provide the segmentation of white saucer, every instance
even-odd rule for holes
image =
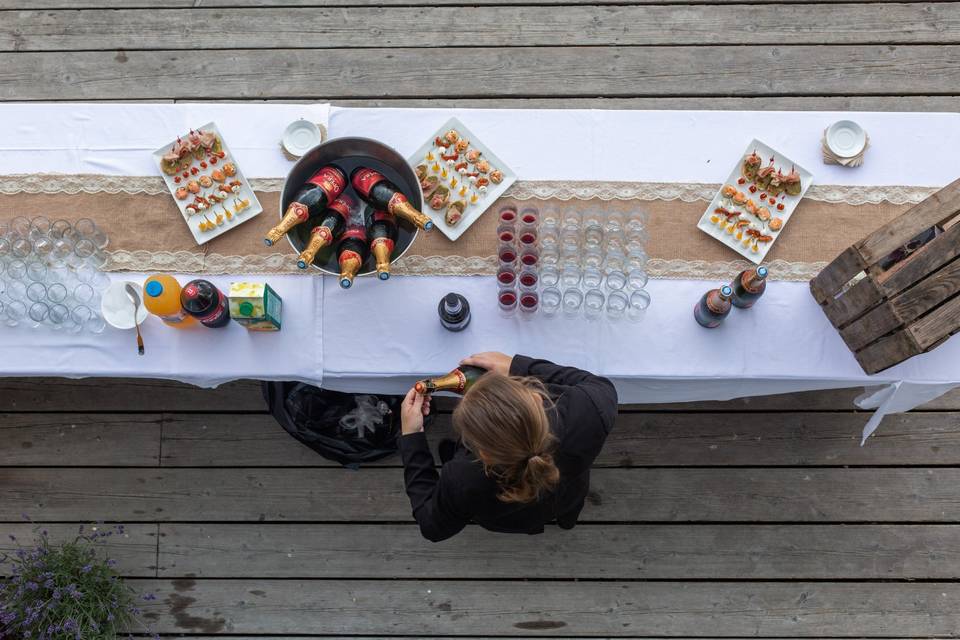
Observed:
[[[137,315],[137,319],[141,325],[146,320],[148,313],[143,303],[143,293],[142,286],[136,282],[114,281],[104,292],[102,296],[101,309],[104,320],[112,326],[118,329],[126,330],[135,328],[134,315],[135,304],[130,299],[125,290],[125,285],[130,284],[136,289],[140,297],[141,303]]]
[[[315,124],[306,120],[301,119],[291,123],[284,132],[282,139],[282,144],[285,150],[292,156],[301,157],[308,151],[322,142],[322,135],[319,127]]]
[[[849,120],[842,120],[832,124],[826,131],[826,143],[831,152],[839,157],[848,158],[856,156],[864,150],[866,143],[866,133],[859,124]]]

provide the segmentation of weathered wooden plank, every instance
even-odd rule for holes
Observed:
[[[278,8],[302,6],[317,7],[361,7],[420,6],[410,0],[168,0],[161,5],[155,0],[97,0],[84,5],[87,10],[100,9],[157,8],[202,8],[245,7]],[[27,10],[46,9],[69,10],[77,8],[75,3],[68,0],[39,0],[33,3],[22,0],[0,0],[0,10]],[[602,4],[619,5],[672,4],[741,4],[741,0],[648,0],[607,0]],[[436,0],[428,6],[471,6],[482,5],[505,6],[526,4],[521,0]],[[538,4],[561,6],[572,5],[596,5],[598,0],[541,0]],[[752,4],[780,4],[809,3],[810,0],[753,0]],[[825,4],[866,3],[877,3],[879,0],[825,0]],[[926,0],[901,0],[910,3],[920,3]]]
[[[775,466],[832,465],[960,465],[960,413],[910,413],[889,416],[868,447],[860,447],[861,431],[868,414],[846,413],[641,413],[622,411],[595,465],[607,467],[657,466],[724,466],[728,465]],[[326,460],[288,435],[269,415],[170,415],[164,420],[162,467],[236,466],[241,467],[335,467],[339,464]],[[441,439],[453,437],[449,414],[441,414],[427,433],[434,450]],[[367,466],[400,466],[399,457],[393,456]]]
[[[209,8],[138,10],[104,10],[22,11],[0,25],[0,51],[74,51],[168,49],[349,48],[358,46],[444,48],[459,46],[556,46],[558,33],[568,45],[608,45],[615,46],[658,45],[743,44],[744,9],[739,6],[709,5],[663,6],[573,6],[563,8],[539,6],[483,6],[433,7],[428,22],[423,20],[422,7],[250,8],[225,9]],[[831,5],[831,20],[825,25],[815,5],[757,6],[749,10],[750,44],[864,44],[955,43],[960,40],[960,3],[948,2],[929,5],[889,2],[880,12],[872,5],[851,3]],[[207,37],[211,33],[243,34],[242,40]]]
[[[85,521],[103,519],[131,522],[173,521],[288,522],[410,521],[411,513],[399,470],[376,468],[355,472],[333,469],[98,469],[95,474],[83,469],[4,468],[0,470],[0,521],[19,521],[21,512],[51,521]],[[879,468],[635,469],[596,469],[592,474],[591,492],[583,516],[584,521],[625,522],[679,522],[708,521],[741,522],[960,522],[960,505],[955,496],[960,480],[960,468]]]
[[[261,395],[259,382],[247,380],[228,383],[214,389],[204,389],[170,380],[98,378],[77,380],[62,378],[0,378],[0,412],[94,412],[115,411],[154,412],[173,411],[266,411],[266,406]]]
[[[958,330],[957,324],[960,317],[960,297],[954,297],[908,327],[909,332],[916,340],[923,351],[927,350],[937,345],[950,335]]]
[[[922,352],[922,348],[913,337],[911,332],[908,330],[895,333],[879,340],[854,353],[855,357],[860,365],[867,374],[877,373]]]
[[[156,565],[158,546],[158,526],[154,524],[134,524],[125,526],[124,534],[112,536],[97,544],[103,555],[117,562],[116,570],[126,577],[157,577]],[[45,529],[48,533],[50,541],[55,543],[71,541],[79,535],[78,524],[52,524],[35,525],[28,523],[8,523],[0,525],[0,557],[15,552],[19,544],[25,547],[31,547]],[[0,564],[0,577],[6,575],[10,565]],[[11,535],[15,537],[17,541],[11,541]],[[89,524],[85,532],[90,533]]]
[[[810,282],[810,289],[815,300],[821,305],[833,304],[836,296],[849,281],[863,271],[867,266],[855,247],[848,247],[835,258],[818,274]]]
[[[960,526],[956,525],[583,525],[567,532],[551,526],[542,536],[517,536],[504,554],[504,539],[473,525],[442,545],[423,540],[416,525],[281,525],[165,524],[160,526],[159,577],[240,578],[449,578],[494,579],[524,578],[635,579],[955,579],[960,577]]]
[[[160,414],[154,414],[19,414],[0,414],[0,466],[86,466],[105,465],[130,466],[158,466],[160,458]]]
[[[430,83],[423,80],[424,50],[414,48],[376,49],[184,51],[79,52],[64,56],[58,53],[0,53],[0,100],[143,98],[216,98],[321,97],[328,99],[393,96],[485,97],[542,95],[573,96],[843,95],[886,94],[895,86],[897,94],[960,93],[960,45],[853,46],[805,46],[623,47],[462,48],[446,50],[443,56],[430,57]],[[195,83],[197,76],[216,76],[217,82]]]
[[[545,632],[565,636],[588,635],[636,636],[640,635],[725,636],[754,634],[764,636],[907,636],[952,635],[960,625],[960,593],[952,583],[763,583],[603,582],[388,581],[210,580],[134,580],[135,587],[158,594],[158,600],[145,606],[146,616],[163,633],[296,633],[321,626],[325,633],[402,635],[453,634],[480,628],[488,636]]]

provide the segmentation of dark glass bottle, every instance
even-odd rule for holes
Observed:
[[[432,393],[436,391],[450,391],[462,395],[488,370],[479,367],[463,365],[443,376],[419,381],[414,385],[417,393],[423,394]]]
[[[751,308],[763,294],[765,290],[768,271],[766,267],[761,266],[742,271],[734,280],[730,285],[733,291],[731,299],[732,305],[741,308]]]
[[[447,293],[440,301],[438,307],[438,311],[441,323],[444,328],[450,331],[456,332],[461,331],[469,325],[471,318],[469,303],[465,297],[460,294],[454,293]]]
[[[311,230],[310,241],[298,257],[298,268],[307,269],[313,262],[317,254],[325,247],[333,244],[343,233],[350,219],[351,212],[356,204],[354,200],[348,196],[342,195],[332,202],[325,212],[318,225]]]
[[[297,225],[307,222],[310,218],[319,216],[347,188],[347,180],[345,172],[335,165],[330,164],[323,167],[308,179],[306,183],[288,206],[284,215],[279,224],[271,229],[264,238],[264,242],[267,246],[271,246]]]
[[[708,328],[717,328],[732,309],[731,298],[733,291],[729,285],[724,285],[718,289],[713,289],[704,294],[694,309],[694,317],[701,326]]]
[[[405,195],[396,186],[380,173],[367,167],[358,167],[351,173],[351,183],[360,198],[376,210],[383,210],[408,221],[420,228],[426,230],[432,229],[433,223],[428,216],[419,211],[410,203]]]
[[[226,296],[214,285],[209,280],[197,279],[189,282],[182,288],[180,296],[181,305],[186,312],[195,318],[203,325],[210,328],[218,328],[227,325],[230,319],[229,307]]]
[[[371,252],[376,262],[377,275],[380,280],[387,280],[390,276],[390,261],[398,235],[398,231],[395,218],[392,214],[384,211],[374,211],[371,220],[369,232]]]
[[[337,247],[338,262],[340,266],[340,286],[345,289],[350,288],[361,267],[368,255],[368,248],[366,228],[362,225],[349,225],[343,235]]]

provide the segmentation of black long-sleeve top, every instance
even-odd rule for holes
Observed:
[[[548,361],[517,355],[511,360],[510,375],[535,377],[544,382],[554,404],[547,412],[552,432],[558,440],[554,458],[560,472],[560,480],[556,489],[535,502],[526,504],[504,503],[497,498],[499,489],[495,480],[487,476],[480,461],[460,442],[452,459],[444,464],[438,474],[425,434],[421,432],[402,436],[400,444],[407,493],[423,537],[435,542],[451,537],[472,521],[487,529],[498,532],[534,534],[543,532],[544,524],[556,519],[561,527],[570,528],[575,524],[589,489],[589,471],[614,423],[617,412],[617,395],[612,383],[606,379],[576,368],[559,366]]]

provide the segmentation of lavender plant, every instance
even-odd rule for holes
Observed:
[[[122,580],[116,570],[116,562],[106,557],[101,546],[108,538],[124,535],[124,526],[119,525],[112,527],[95,527],[86,533],[82,525],[73,541],[57,544],[50,541],[46,530],[38,530],[37,542],[31,547],[23,547],[13,535],[8,536],[19,546],[13,554],[0,556],[0,571],[10,578],[0,585],[0,638],[23,638],[31,640],[104,640],[116,638],[121,631],[132,629],[139,621],[139,610],[136,605],[138,594]],[[150,600],[155,597],[147,593],[143,598]]]

